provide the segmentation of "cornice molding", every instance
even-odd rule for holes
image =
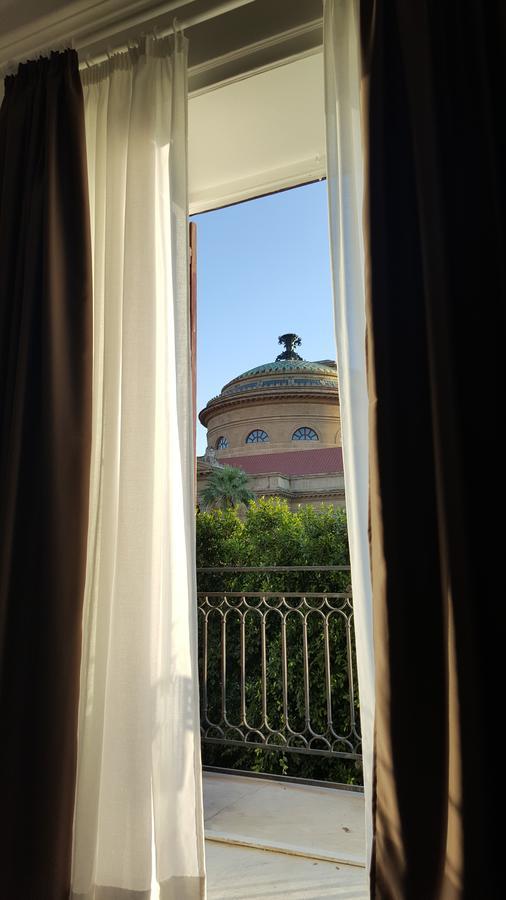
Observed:
[[[291,42],[301,37],[315,33],[320,36],[324,21],[320,18],[286,30],[259,41],[249,44],[195,66],[191,67],[190,74],[195,77],[221,67],[229,65],[234,62],[243,61],[246,56],[255,57],[259,52]],[[318,46],[306,52],[312,53],[320,51]],[[243,77],[248,77],[246,73]]]
[[[189,68],[189,91],[191,98],[262,73],[294,61],[322,52],[323,40],[323,19],[319,18],[275,34]]]
[[[155,3],[151,0],[75,0],[63,8],[32,20],[26,25],[6,33],[4,39],[0,41],[0,67],[8,66],[27,58],[65,46],[92,43],[98,33],[110,27],[111,33],[127,29],[155,19],[165,14],[183,10],[196,2],[196,0],[177,0]]]
[[[271,393],[264,392],[249,396],[237,395],[225,398],[218,397],[213,399],[199,414],[199,420],[206,428],[210,417],[237,407],[257,405],[263,402],[281,401],[285,403],[295,403],[306,400],[317,403],[328,403],[330,399],[339,406],[339,394],[338,389],[328,389],[319,387],[311,391],[307,388],[303,391],[296,389],[292,391],[274,389]]]
[[[0,42],[0,74],[4,74],[23,60],[70,46],[81,50],[98,43],[108,49],[107,38],[115,49],[121,34],[135,28],[149,30],[150,23],[164,21],[170,22],[177,12],[179,20],[189,12],[188,27],[205,19],[206,14],[192,16],[195,0],[166,0],[160,3],[149,0],[75,0],[62,8],[39,16],[23,26],[3,32]],[[318,18],[279,32],[189,67],[189,90],[192,97],[219,87],[321,51],[322,43],[322,19]],[[246,4],[254,0],[242,0]]]
[[[312,500],[313,501],[325,502],[332,498],[338,500],[345,500],[345,489],[331,489],[324,491],[296,491],[284,488],[274,489],[276,488],[255,491],[254,483],[250,485],[252,493],[256,493],[260,496],[271,497],[278,497],[292,501]],[[205,485],[201,484],[198,489],[202,490]]]

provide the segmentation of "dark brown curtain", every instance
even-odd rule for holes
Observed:
[[[365,103],[368,332],[372,443],[371,484],[371,534],[377,668],[377,703],[375,765],[375,836],[371,896],[385,900],[426,900],[462,898],[490,900],[504,895],[502,828],[495,827],[495,814],[504,812],[503,763],[498,737],[504,704],[505,631],[501,625],[505,594],[504,512],[505,451],[499,435],[504,421],[506,273],[506,6],[503,2],[383,0],[361,0]]]
[[[62,900],[68,896],[76,756],[76,739],[82,603],[87,525],[91,411],[91,264],[82,94],[76,54],[71,51],[19,66],[18,75],[6,79],[4,100],[0,113],[0,711],[0,897],[10,900]]]

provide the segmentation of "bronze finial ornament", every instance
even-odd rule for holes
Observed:
[[[301,338],[297,335],[293,333],[288,333],[278,337],[278,343],[285,346],[285,351],[276,357],[276,361],[283,360],[302,360],[302,357],[296,353],[294,348],[301,345]]]

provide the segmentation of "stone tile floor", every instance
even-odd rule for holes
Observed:
[[[268,780],[206,772],[204,776],[204,796],[208,885],[208,900],[356,900],[367,900],[368,895],[365,869],[363,798],[359,793],[302,785],[291,785]]]

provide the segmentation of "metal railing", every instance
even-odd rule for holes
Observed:
[[[198,569],[199,653],[201,693],[201,730],[203,743],[207,743],[353,760],[361,760],[352,598],[348,566],[231,567]],[[259,576],[272,590],[204,590],[200,587],[205,579],[213,587],[226,581],[236,589],[240,575]],[[337,583],[345,589],[302,591],[299,584],[311,580],[314,585]],[[287,582],[296,578],[296,588],[289,591],[277,589],[271,583],[280,581],[281,574]]]

